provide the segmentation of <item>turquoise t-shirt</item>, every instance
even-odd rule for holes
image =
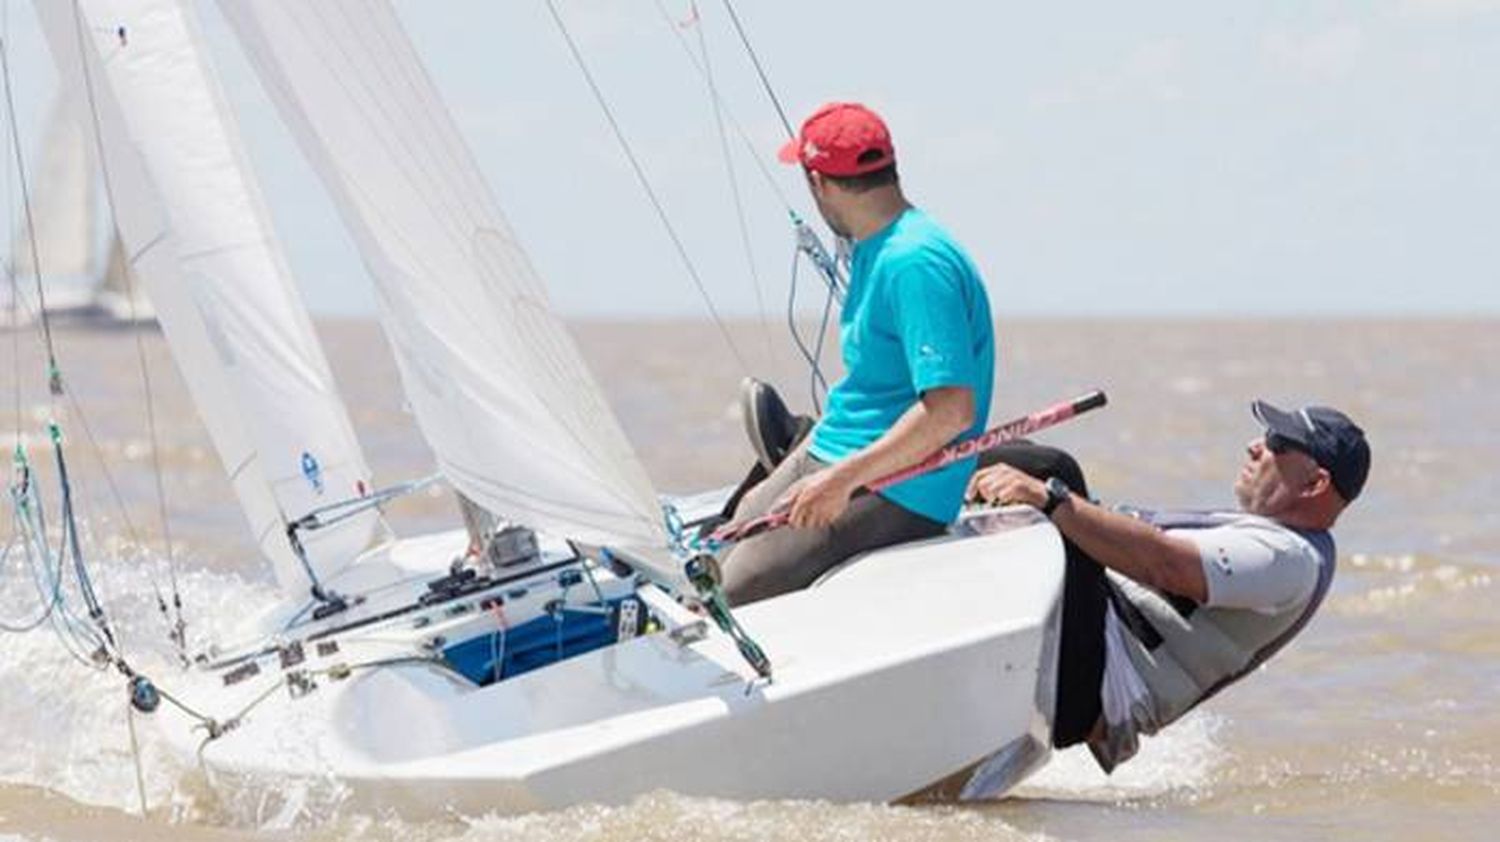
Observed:
[[[924,212],[910,207],[881,231],[854,245],[849,285],[842,310],[840,333],[845,376],[830,389],[826,410],[813,432],[811,454],[824,462],[835,462],[871,444],[889,430],[927,389],[964,386],[974,391],[975,421],[960,439],[983,432],[991,399],[995,352],[992,322],[986,291],[975,267],[958,244]],[[883,497],[916,513],[946,524],[955,518],[976,459],[971,458],[880,491]]]

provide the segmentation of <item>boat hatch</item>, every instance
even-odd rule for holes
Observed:
[[[512,626],[499,625],[487,632],[449,645],[442,650],[442,657],[450,667],[478,685],[483,686],[508,679],[542,667],[611,645],[649,630],[650,616],[645,606],[635,596],[625,596],[586,606],[552,604],[546,613]]]

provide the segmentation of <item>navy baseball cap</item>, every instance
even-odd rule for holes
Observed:
[[[1333,486],[1346,501],[1352,501],[1359,495],[1366,481],[1371,461],[1371,450],[1362,430],[1340,411],[1323,406],[1307,406],[1288,412],[1261,400],[1252,402],[1252,412],[1265,428],[1268,447],[1276,452],[1289,447],[1306,453],[1320,466],[1329,472]]]

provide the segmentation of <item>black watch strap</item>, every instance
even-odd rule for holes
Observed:
[[[1056,509],[1069,498],[1071,491],[1067,485],[1058,477],[1050,477],[1045,484],[1047,496],[1041,511],[1044,515],[1050,518]]]

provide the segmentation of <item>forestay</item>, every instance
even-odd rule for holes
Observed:
[[[10,252],[13,271],[20,277],[36,277],[38,263],[46,279],[89,276],[93,273],[94,223],[94,163],[89,139],[82,130],[77,107],[60,93],[55,98],[49,111],[41,154],[41,164],[30,190],[33,197],[31,218],[36,240],[35,261],[26,220],[22,217],[13,238]]]
[[[390,5],[367,0],[323,0],[319,2],[219,3],[280,112],[337,203],[377,284],[380,314],[398,361],[405,392],[443,473],[468,497],[502,516],[567,537],[606,544],[664,546],[661,513],[647,478],[561,321],[549,310],[545,289],[492,197],[474,159]]]
[[[365,493],[369,474],[329,369],[275,239],[234,123],[207,58],[192,4],[168,0],[36,0],[36,9],[70,95],[85,107],[81,118],[97,128],[106,177],[129,266],[146,284],[168,342],[234,486],[262,552],[272,561],[278,583],[289,593],[306,593],[308,582],[286,539],[285,524],[324,504]],[[380,518],[372,512],[304,537],[314,569],[324,577],[345,565],[368,545]]]

